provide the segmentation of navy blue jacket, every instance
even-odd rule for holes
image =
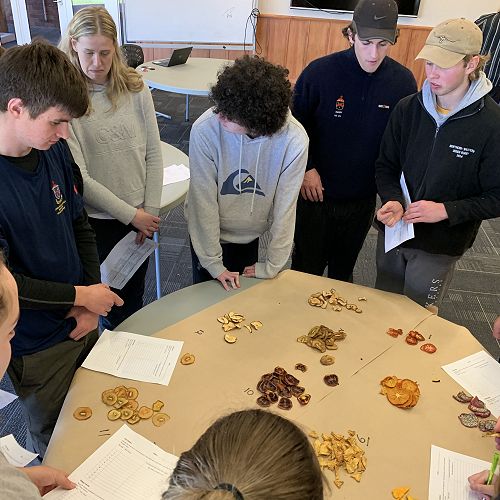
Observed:
[[[59,142],[46,151],[39,151],[39,162],[34,172],[30,172],[17,166],[0,155],[0,246],[7,254],[9,267],[17,279],[26,277],[27,287],[36,288],[37,284],[55,284],[82,285],[95,280],[96,269],[92,269],[93,279],[89,279],[88,272],[84,267],[79,251],[76,232],[83,234],[76,222],[88,225],[83,209],[83,200],[75,187],[69,152],[65,143]],[[23,307],[12,344],[14,357],[37,352],[67,339],[70,332],[75,326],[75,319],[64,319],[73,303],[74,291],[67,303],[59,303],[57,308],[53,307],[50,289],[46,296],[46,310],[42,298],[38,297],[30,310]],[[92,233],[85,237],[95,249]]]
[[[380,142],[391,112],[400,99],[417,91],[415,79],[409,70],[389,57],[385,58],[375,73],[367,73],[359,65],[353,48],[317,59],[310,63],[301,74],[295,87],[292,112],[305,128],[310,138],[308,165],[307,169],[316,168],[320,175],[327,199],[352,200],[367,198],[376,194],[375,175],[375,164],[379,151]]]

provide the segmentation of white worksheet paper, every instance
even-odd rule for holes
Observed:
[[[164,168],[163,175],[163,185],[171,184],[182,181],[190,179],[190,173],[189,168],[182,164],[172,164]]]
[[[494,416],[500,417],[500,364],[485,351],[479,351],[479,352],[452,363],[442,366],[443,370],[472,395],[477,396],[483,401]]]
[[[414,238],[414,230],[413,223],[406,223],[401,219],[392,227],[385,226],[385,254],[407,240]],[[411,201],[403,172],[400,179],[400,183],[406,206],[410,205]]]
[[[159,500],[163,492],[167,490],[169,478],[179,458],[166,452],[145,438],[130,429],[127,425],[123,426],[95,451],[90,457],[71,473],[69,477],[78,486],[73,490],[64,490],[59,488],[47,494],[42,498],[51,500],[64,499],[78,500],[83,499],[124,500]]]
[[[17,398],[17,396],[16,395],[6,391],[0,390],[0,409],[1,409],[5,407]]]
[[[128,282],[135,272],[154,250],[158,245],[154,241],[147,239],[141,244],[135,243],[136,232],[131,231],[115,245],[100,267],[102,282],[108,284],[111,288],[121,289]]]
[[[469,476],[478,472],[489,469],[491,464],[485,461],[464,455],[432,445],[431,448],[431,458],[428,500],[478,500],[478,495],[470,490],[468,480]]]
[[[182,349],[183,342],[150,337],[126,332],[104,330],[98,341],[82,364],[84,368],[113,375],[122,378],[159,384],[168,385]]]
[[[35,459],[38,455],[27,450],[21,447],[17,442],[13,435],[11,434],[0,438],[0,450],[10,464],[16,467],[24,467]]]

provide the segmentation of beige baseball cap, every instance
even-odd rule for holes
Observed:
[[[445,21],[436,26],[429,34],[424,46],[415,59],[423,59],[429,61],[442,68],[449,68],[455,65],[467,55],[476,55],[480,53],[483,38],[481,30],[475,23],[464,18],[458,18]]]

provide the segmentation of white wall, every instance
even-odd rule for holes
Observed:
[[[473,20],[477,19],[480,15],[487,13],[495,12],[500,9],[500,0],[421,0],[418,18],[404,17],[400,17],[399,24],[405,24],[429,26],[434,26],[447,19],[458,17],[465,17]],[[341,19],[351,20],[352,15],[348,14],[328,14],[311,10],[289,9],[290,0],[258,0],[258,7],[261,13],[266,14],[290,15],[310,17]]]

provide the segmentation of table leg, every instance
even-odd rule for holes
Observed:
[[[185,121],[189,121],[189,94],[186,94],[186,99],[185,116]]]
[[[153,238],[154,242],[158,244],[154,251],[155,257],[155,271],[156,281],[157,299],[161,299],[161,287],[160,264],[160,255],[159,236],[159,231],[154,233]]]

